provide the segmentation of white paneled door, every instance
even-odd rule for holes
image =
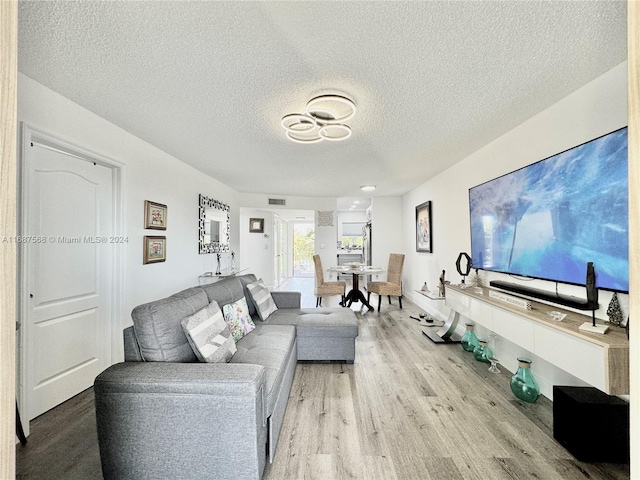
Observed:
[[[22,357],[26,362],[26,399],[29,420],[37,416],[91,386],[97,374],[109,366],[111,359],[111,311],[113,246],[113,213],[114,205],[113,170],[82,156],[47,143],[25,142],[24,163],[24,193],[25,237],[21,239],[23,250],[24,291],[25,351]]]

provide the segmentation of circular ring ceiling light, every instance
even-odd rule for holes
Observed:
[[[294,133],[305,132],[312,130],[318,127],[318,126],[314,118],[304,114],[298,114],[296,113],[287,115],[282,118],[281,124],[286,131]]]
[[[334,112],[342,115],[325,123],[339,124],[349,120],[356,114],[356,108],[353,102],[349,99],[345,97],[337,95],[323,95],[311,99],[307,104],[307,111],[311,116],[315,110]]]
[[[316,108],[317,109],[309,110],[306,113],[310,116],[319,124],[326,124],[330,123],[335,122],[335,114],[329,110],[325,110]]]
[[[316,134],[314,135],[306,135],[302,133],[298,133],[286,132],[286,136],[291,140],[297,143],[308,144],[317,143],[323,140],[323,138]]]
[[[350,137],[352,132],[350,127],[346,125],[342,124],[330,124],[322,127],[319,131],[319,136],[326,140],[333,141],[340,141],[346,139]]]
[[[305,113],[292,113],[284,116],[281,121],[281,125],[285,129],[287,138],[298,143],[316,143],[323,140],[334,141],[340,141],[349,138],[352,133],[351,127],[343,123],[355,117],[356,109],[354,102],[348,98],[340,95],[322,95],[311,99],[307,104]]]

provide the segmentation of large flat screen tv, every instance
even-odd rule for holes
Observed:
[[[587,262],[593,262],[596,274],[596,287],[610,291],[629,292],[628,233],[628,178],[627,127],[620,129],[500,177],[469,189],[472,262],[472,268],[585,286]]]

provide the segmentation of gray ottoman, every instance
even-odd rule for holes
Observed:
[[[283,324],[296,326],[298,360],[342,360],[353,364],[355,357],[355,340],[358,335],[358,321],[354,312],[347,308],[311,308],[309,309],[283,309],[275,311],[268,319],[267,324]]]

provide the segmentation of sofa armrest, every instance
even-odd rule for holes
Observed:
[[[265,370],[261,365],[230,364],[139,362],[123,362],[110,367],[97,377],[94,384],[98,438],[104,479],[169,478],[210,478],[214,471],[217,478],[261,478],[266,460],[266,404],[264,388]],[[244,452],[242,463],[228,453],[230,449],[235,452]]]
[[[164,393],[201,395],[228,395],[233,396],[242,395],[255,396],[264,389],[265,375],[265,369],[261,365],[217,363],[178,363],[156,362],[123,362],[111,366],[96,377],[94,385],[96,394],[123,393],[149,393],[160,394]]]
[[[295,308],[299,309],[301,306],[301,292],[291,291],[271,291],[271,295],[277,307],[284,309],[291,308]]]
[[[143,360],[140,350],[140,348],[136,338],[133,325],[123,330],[124,352],[124,357],[125,361],[130,362],[142,362]]]

